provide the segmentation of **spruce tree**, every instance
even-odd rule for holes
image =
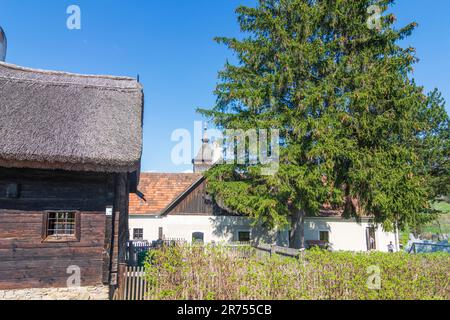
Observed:
[[[436,196],[436,191],[448,182],[448,117],[438,91],[428,94],[410,77],[417,60],[414,49],[400,47],[399,41],[410,35],[418,24],[411,23],[401,28],[394,28],[395,15],[385,13],[392,8],[393,0],[362,0],[358,1],[338,0],[260,0],[256,7],[241,7],[237,8],[238,21],[244,35],[243,39],[220,37],[216,41],[229,47],[236,54],[238,64],[227,63],[219,75],[220,81],[216,88],[217,102],[213,109],[199,109],[220,129],[279,129],[281,133],[280,168],[274,175],[261,175],[261,165],[230,163],[215,166],[208,174],[210,192],[221,205],[231,210],[251,216],[257,221],[271,227],[284,227],[290,224],[290,243],[293,248],[304,247],[303,223],[306,216],[316,216],[325,204],[343,211],[344,217],[372,216],[375,223],[380,224],[388,231],[428,217],[430,199]],[[379,18],[375,15],[378,7],[383,14]]]

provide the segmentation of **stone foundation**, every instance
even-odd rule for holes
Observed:
[[[63,288],[30,289],[14,290],[0,290],[0,300],[109,300],[109,286],[91,286],[89,287]]]

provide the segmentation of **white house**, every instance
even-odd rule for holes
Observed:
[[[244,216],[232,215],[218,207],[208,196],[206,192],[206,181],[202,174],[213,165],[213,153],[208,139],[204,136],[202,148],[197,156],[193,161],[194,167],[194,173],[188,174],[142,173],[137,194],[130,195],[129,222],[131,239],[153,241],[161,239],[180,239],[188,242],[201,241],[205,243],[238,241],[242,242],[255,241],[277,244],[283,246],[289,245],[288,231],[269,231],[260,227],[252,227],[250,219]],[[371,223],[371,218],[363,218],[359,221],[343,219],[341,212],[330,210],[323,210],[319,217],[307,218],[305,222],[305,240],[308,245],[318,245],[329,244],[333,250],[362,251],[374,250],[387,251],[391,241],[395,249],[399,251],[399,244],[398,233],[388,233]]]
[[[154,241],[161,239],[178,239],[190,242],[194,240],[209,243],[213,242],[248,241],[258,241],[282,245],[288,245],[288,231],[272,232],[256,227],[252,228],[249,218],[241,216],[231,215],[223,211],[210,200],[205,191],[206,179],[199,173],[187,174],[141,173],[141,175],[138,195],[134,194],[130,195],[130,218],[129,223],[131,239]],[[383,251],[388,251],[388,246],[391,242],[397,250],[399,241],[397,233],[385,233],[381,227],[376,227],[371,223],[369,218],[364,218],[360,221],[343,219],[336,211],[323,210],[320,217],[307,218],[305,224],[305,241],[310,245],[329,243],[333,250],[366,251],[373,249]]]
[[[318,240],[324,240],[330,244],[333,250],[356,251],[365,251],[376,250],[386,252],[390,251],[388,247],[392,242],[395,251],[399,251],[399,239],[398,232],[387,232],[383,231],[381,226],[375,226],[369,218],[364,218],[359,222],[354,219],[349,220],[345,219],[340,216],[327,216],[325,215],[321,217],[307,218],[305,224],[305,238],[306,242],[313,243]]]
[[[189,174],[157,173],[141,173],[138,195],[132,194],[130,198],[129,210],[130,216],[129,224],[131,239],[154,241],[160,239],[178,239],[190,242],[194,240],[207,243],[237,241],[246,242],[257,238],[267,242],[276,242],[281,245],[287,244],[287,234],[267,231],[260,228],[251,228],[249,218],[229,214],[222,210],[209,199],[205,191],[206,181],[202,174],[195,173]]]

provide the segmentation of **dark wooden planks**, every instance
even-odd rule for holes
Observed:
[[[186,194],[178,200],[168,212],[167,214],[174,215],[192,215],[205,216],[218,215],[216,216],[225,215],[229,215],[231,214],[221,209],[212,201],[211,197],[206,193],[207,180],[203,180]]]
[[[67,274],[67,267],[72,266],[79,266],[81,270],[82,285],[95,285],[103,283],[104,273],[110,269],[105,263],[104,257],[108,255],[110,236],[104,234],[112,220],[105,215],[105,208],[114,204],[114,175],[91,173],[80,173],[56,171],[28,170],[21,170],[0,168],[0,289],[64,287],[70,274]],[[53,243],[43,241],[43,221],[45,212],[52,210],[75,210],[80,212],[80,230],[81,236],[79,242]],[[13,182],[19,185],[19,197],[15,199],[8,198],[6,192],[7,186]]]

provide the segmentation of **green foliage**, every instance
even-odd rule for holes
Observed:
[[[431,240],[433,235],[450,235],[450,205],[444,201],[439,202],[431,202],[430,207],[425,212],[419,213],[415,216],[413,220],[410,220],[409,224],[404,226],[402,233],[406,241],[409,237],[409,234],[412,233],[416,236],[421,236],[421,238]]]
[[[433,204],[433,208],[443,213],[435,220],[425,225],[419,230],[422,235],[446,235],[450,236],[450,204],[446,202],[437,202]]]
[[[411,34],[418,24],[411,23],[399,29],[394,28],[395,16],[387,13],[394,0],[363,0],[359,1],[333,0],[310,1],[306,0],[260,0],[257,8],[239,7],[237,11],[239,24],[246,37],[242,40],[231,38],[216,38],[217,42],[224,44],[235,53],[239,61],[237,65],[227,63],[219,74],[220,82],[216,87],[217,103],[211,110],[199,109],[202,114],[211,118],[218,127],[224,129],[281,129],[281,155],[279,172],[274,176],[261,176],[260,171],[262,165],[247,165],[229,164],[217,166],[208,173],[210,191],[219,202],[230,209],[247,214],[271,226],[285,226],[294,213],[305,212],[309,215],[317,215],[325,202],[343,210],[347,217],[373,214],[376,222],[384,225],[386,230],[392,230],[396,224],[415,227],[436,218],[436,212],[430,208],[430,201],[441,192],[449,192],[449,138],[448,119],[443,100],[437,90],[428,95],[409,77],[417,60],[414,48],[403,48],[397,43]],[[370,29],[367,25],[369,5],[378,4],[385,14],[381,20],[381,30]]]
[[[144,266],[146,259],[147,261],[148,252],[146,251],[142,251],[137,254],[137,265],[140,266]]]
[[[303,260],[273,256],[261,257],[251,248],[246,248],[236,251],[223,247],[182,246],[169,248],[153,253],[145,269],[150,285],[148,294],[151,299],[160,300],[241,300],[305,300],[312,299],[335,300],[391,300],[449,299],[450,280],[448,271],[450,267],[450,256],[445,254],[409,255],[405,253],[388,254],[375,252],[371,253],[329,252],[316,249],[307,252]],[[380,270],[381,287],[378,291],[368,287],[369,278],[373,273],[369,270],[374,266]]]
[[[450,203],[444,201],[440,201],[433,204],[433,207],[437,210],[441,212],[446,214],[450,214]]]
[[[412,233],[411,229],[407,226],[405,226],[401,232],[399,234],[400,240],[400,244],[404,247],[402,248],[406,248],[409,241],[410,235]]]

